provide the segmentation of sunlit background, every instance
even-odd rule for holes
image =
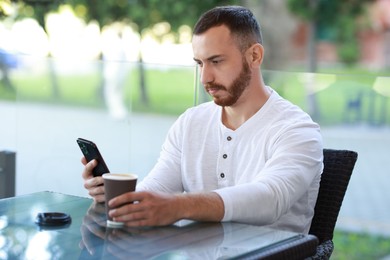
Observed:
[[[83,187],[81,176],[81,153],[76,143],[78,137],[93,140],[99,147],[111,171],[130,171],[138,174],[141,180],[154,165],[168,129],[178,116],[189,107],[209,100],[199,84],[197,72],[193,62],[191,45],[192,27],[201,13],[213,6],[224,4],[239,4],[249,7],[259,20],[262,27],[266,54],[262,69],[265,81],[283,96],[307,111],[321,126],[326,148],[355,150],[360,154],[339,215],[335,239],[336,250],[331,259],[380,259],[390,254],[390,240],[390,209],[387,205],[390,198],[390,170],[388,163],[390,150],[390,0],[365,1],[296,0],[184,1],[162,0],[137,1],[133,0],[95,2],[91,0],[52,1],[48,0],[11,1],[0,0],[0,169],[0,198],[47,190],[80,196],[88,196]],[[48,237],[29,238],[29,231],[22,228],[20,233],[11,238],[6,234],[7,219],[0,218],[0,259],[24,254],[50,256]],[[7,160],[16,154],[16,171],[12,170]],[[31,239],[29,249],[16,247]],[[46,244],[34,251],[38,240]],[[15,190],[6,186],[14,180]]]

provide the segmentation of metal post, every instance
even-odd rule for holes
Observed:
[[[2,198],[6,198],[15,196],[15,190],[16,158],[16,154],[15,152],[7,151],[0,151],[0,199]]]

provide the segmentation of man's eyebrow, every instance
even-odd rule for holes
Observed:
[[[210,61],[216,59],[216,58],[220,58],[224,56],[219,54],[217,55],[213,55],[207,58],[206,60]],[[201,60],[194,57],[194,59],[193,57],[194,61],[198,62],[202,61]]]

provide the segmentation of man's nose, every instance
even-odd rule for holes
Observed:
[[[201,69],[200,74],[200,80],[203,86],[209,83],[214,81],[214,79],[212,71],[208,66],[204,65]]]

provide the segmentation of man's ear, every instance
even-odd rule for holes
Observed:
[[[258,43],[255,43],[248,49],[246,54],[248,63],[251,67],[258,67],[262,64],[264,55],[264,49],[262,45]]]

